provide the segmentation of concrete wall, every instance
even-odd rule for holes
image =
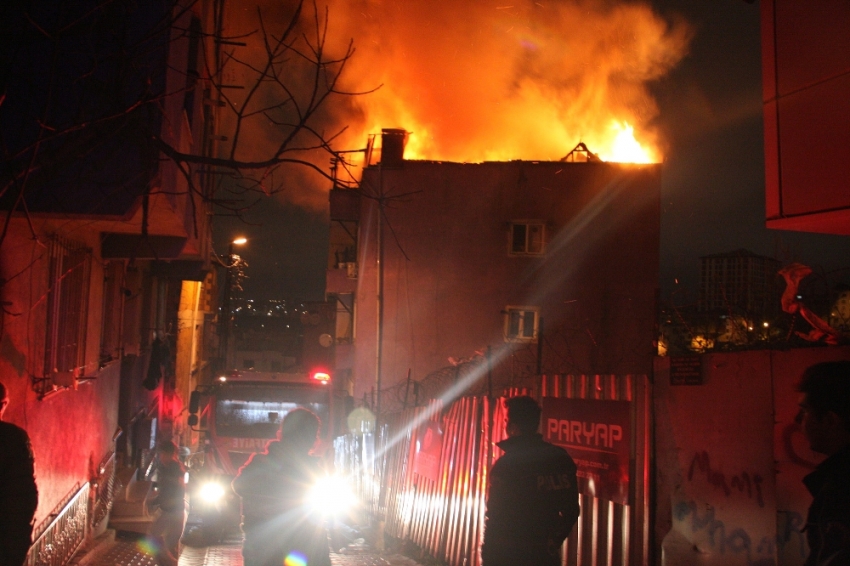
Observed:
[[[414,381],[449,365],[448,358],[464,359],[492,347],[496,383],[506,384],[520,376],[536,374],[537,344],[508,345],[502,336],[506,306],[538,306],[545,325],[544,373],[649,373],[651,369],[655,294],[657,283],[660,167],[593,163],[521,162],[470,164],[405,161],[401,168],[367,169],[362,182],[364,195],[383,193],[387,198],[383,233],[385,258],[383,386],[404,381],[410,368]],[[359,398],[373,386],[375,374],[377,201],[364,197],[360,225],[354,374],[356,381],[355,397]],[[510,222],[520,220],[546,221],[547,250],[544,256],[510,256],[508,250]]]
[[[819,361],[850,358],[850,348],[821,348],[784,351],[757,351],[701,356],[702,385],[670,385],[670,358],[657,358],[655,366],[656,543],[661,552],[662,565],[763,565],[800,566],[807,552],[801,531],[810,499],[800,480],[822,459],[811,452],[794,420],[799,395],[793,389],[804,368]]]

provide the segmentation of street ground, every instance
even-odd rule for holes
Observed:
[[[133,534],[117,533],[110,531],[98,539],[74,560],[74,566],[157,566],[153,556],[146,547],[144,538]],[[375,550],[361,538],[351,542],[338,553],[331,553],[332,566],[422,566],[417,561],[397,553],[382,553]],[[237,535],[217,544],[205,547],[184,547],[179,560],[179,566],[242,566],[241,541]]]

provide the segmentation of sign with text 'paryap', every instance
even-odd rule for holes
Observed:
[[[577,478],[580,491],[584,494],[625,505],[629,502],[631,429],[630,406],[629,401],[613,401],[544,397],[542,403],[543,439],[566,449],[577,465]]]

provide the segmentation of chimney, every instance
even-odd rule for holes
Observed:
[[[381,164],[386,167],[401,166],[404,160],[404,151],[408,136],[408,132],[403,129],[382,129],[381,141],[382,145],[381,154]]]

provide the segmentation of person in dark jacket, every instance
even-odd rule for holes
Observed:
[[[801,395],[797,420],[813,451],[828,456],[810,473],[802,481],[813,497],[807,516],[805,531],[810,552],[804,566],[850,566],[850,361],[817,363],[806,370],[797,388]]]
[[[150,507],[157,508],[157,513],[148,533],[155,545],[157,563],[161,566],[177,566],[180,552],[180,542],[188,515],[185,497],[185,468],[177,457],[177,447],[171,440],[163,440],[157,446],[157,495],[150,503]]]
[[[38,501],[38,495],[34,472],[34,459],[29,437],[23,429],[13,424],[1,421],[9,400],[6,387],[0,382],[0,566],[19,566],[23,564],[32,541],[32,523]]]
[[[484,539],[481,552],[483,566],[512,566],[520,564],[528,566],[560,566],[560,548],[579,516],[578,492],[576,482],[576,466],[567,452],[561,448],[544,441],[538,432],[541,410],[537,402],[529,396],[507,399],[507,439],[497,444],[505,453],[490,470]]]
[[[255,454],[240,470],[232,485],[234,490],[242,499],[243,560],[245,566],[279,566],[289,559],[287,563],[305,563],[311,566],[330,566],[330,551],[327,533],[321,516],[309,507],[306,496],[321,473],[319,459],[310,456],[310,452],[316,442],[320,424],[318,417],[309,410],[299,408],[291,411],[283,419],[278,440],[270,442],[265,453]]]

